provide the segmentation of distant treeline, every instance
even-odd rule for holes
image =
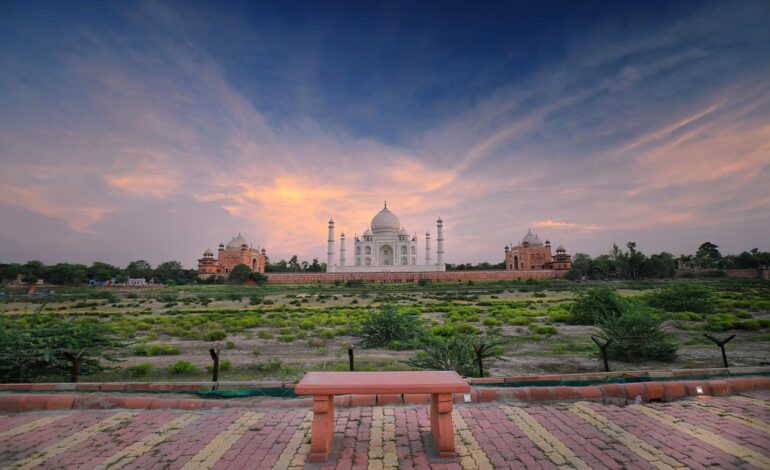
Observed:
[[[672,278],[679,264],[686,270],[718,270],[741,268],[757,268],[770,265],[770,252],[761,252],[756,248],[739,254],[722,256],[717,245],[710,242],[702,243],[694,255],[682,255],[678,257],[666,252],[648,256],[636,249],[636,242],[627,242],[625,251],[614,244],[610,253],[594,257],[578,252],[572,258],[573,266],[567,277],[574,280],[585,278],[596,279],[619,278],[625,279],[646,278]],[[23,283],[31,284],[42,278],[47,284],[66,285],[84,284],[92,280],[99,282],[114,279],[122,283],[131,278],[141,278],[158,283],[171,284],[214,283],[225,282],[220,278],[213,278],[208,281],[199,281],[196,269],[185,269],[179,261],[166,261],[153,268],[151,264],[144,260],[132,261],[124,268],[97,261],[90,265],[63,263],[48,265],[34,259],[26,263],[0,264],[0,282],[13,282],[20,276]],[[324,272],[327,266],[316,258],[310,262],[300,261],[295,254],[287,261],[283,260],[273,263],[268,259],[266,263],[266,272]],[[504,262],[496,264],[483,262],[476,264],[446,264],[446,270],[451,271],[505,269]]]
[[[738,255],[730,255],[722,256],[717,245],[707,241],[700,245],[695,255],[682,255],[678,257],[666,252],[648,256],[636,249],[636,242],[627,242],[627,252],[614,244],[610,253],[591,258],[588,254],[576,253],[572,259],[572,268],[566,277],[575,280],[583,278],[598,279],[618,278],[625,279],[648,278],[666,278],[673,277],[676,269],[681,266],[682,270],[697,272],[704,269],[716,275],[720,275],[720,270],[742,268],[757,268],[770,265],[770,253],[760,251],[756,248]]]

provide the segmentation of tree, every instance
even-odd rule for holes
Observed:
[[[601,330],[601,337],[608,341],[612,341],[608,349],[608,355],[614,358],[627,361],[637,361],[641,359],[669,361],[675,358],[677,346],[663,329],[663,322],[655,313],[646,308],[638,302],[629,302],[628,307],[621,315],[604,317],[599,322]]]
[[[114,352],[126,345],[117,338],[113,329],[106,324],[93,319],[71,320],[41,315],[38,313],[22,319],[0,323],[0,356],[4,358],[0,363],[0,381],[9,382],[30,381],[43,376],[68,374],[71,381],[77,381],[80,376],[91,374],[103,369],[100,359],[115,361]]]
[[[718,249],[718,246],[710,242],[705,242],[699,246],[695,256],[699,259],[703,260],[707,259],[715,263],[722,258],[721,254]]]
[[[257,272],[251,272],[248,278],[256,284],[259,285],[266,283],[268,281],[268,277],[261,273]]]
[[[409,345],[422,331],[421,321],[418,317],[399,311],[397,307],[392,305],[383,305],[379,311],[372,311],[362,321],[359,334],[362,339],[363,348],[382,347],[388,347],[397,348]]]
[[[37,278],[42,278],[44,274],[45,270],[45,265],[41,261],[35,260],[31,260],[26,263],[19,268],[19,273],[23,275],[29,275],[34,276]]]
[[[447,337],[429,336],[421,339],[418,347],[421,351],[412,359],[408,361],[410,365],[424,369],[437,370],[453,370],[462,376],[479,377],[483,376],[483,359],[498,357],[502,354],[502,349],[498,343],[482,339],[476,339],[469,335],[452,335]]]
[[[156,282],[165,283],[172,280],[175,282],[184,275],[184,269],[181,263],[177,261],[167,261],[158,265],[154,272],[154,275]]]
[[[149,280],[153,275],[153,270],[151,264],[144,260],[137,260],[129,263],[125,270],[126,274],[131,278],[143,278]]]
[[[642,266],[645,260],[645,255],[639,251],[636,250],[636,242],[629,241],[627,244],[628,252],[628,264],[629,276],[634,279],[638,278],[640,274]]]
[[[640,274],[644,277],[667,278],[673,277],[676,266],[676,260],[672,254],[664,252],[656,255],[652,255],[643,263]]]
[[[21,268],[20,264],[0,264],[0,281],[12,281],[16,280]]]
[[[299,264],[297,255],[293,255],[290,259],[288,263],[288,267],[289,271],[294,272],[296,272],[300,271],[300,266]]]
[[[78,264],[59,263],[48,267],[43,277],[44,281],[48,283],[60,285],[75,285],[87,282],[88,278],[88,269],[86,266]]]
[[[230,284],[245,284],[251,273],[251,269],[247,265],[243,264],[238,264],[232,268],[228,276],[227,281]]]
[[[123,272],[121,269],[107,263],[97,261],[92,264],[88,269],[88,276],[92,279],[99,281],[106,281],[114,278]]]

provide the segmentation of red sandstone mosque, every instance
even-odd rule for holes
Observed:
[[[198,260],[198,268],[197,272],[200,279],[205,279],[215,276],[220,276],[227,277],[232,268],[239,264],[243,264],[247,266],[254,272],[265,273],[266,253],[264,248],[253,248],[247,242],[240,233],[225,245],[220,242],[217,256],[215,259],[212,250],[208,249],[203,253],[203,258]]]
[[[544,244],[538,237],[529,230],[520,243],[516,246],[505,246],[505,260],[506,270],[522,271],[543,270],[568,270],[572,267],[570,255],[566,254],[566,250],[560,245],[556,248],[556,255],[552,257],[551,244],[547,239]]]

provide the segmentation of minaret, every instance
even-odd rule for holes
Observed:
[[[328,228],[328,237],[327,260],[327,272],[333,272],[334,270],[333,264],[334,246],[334,221],[330,217]]]
[[[444,265],[444,257],[443,240],[444,242],[443,233],[443,222],[440,216],[437,222],[437,265]]]
[[[425,264],[427,265],[431,265],[431,254],[430,237],[430,233],[426,231],[425,237],[426,235],[425,246]]]
[[[345,240],[345,236],[344,232],[342,232],[340,238],[340,266],[345,266],[346,262],[346,257]]]

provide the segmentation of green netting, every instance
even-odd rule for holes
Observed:
[[[199,391],[189,392],[203,398],[220,399],[255,397],[268,397],[289,398],[293,398],[297,397],[293,388],[286,388],[276,387],[274,388],[240,389],[232,390],[217,390]]]

